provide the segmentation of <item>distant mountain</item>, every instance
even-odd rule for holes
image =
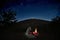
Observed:
[[[39,30],[43,30],[42,31],[47,29],[49,21],[42,20],[38,19],[30,19],[22,21],[21,21],[16,24],[15,25],[16,29],[20,30],[24,30],[25,31],[28,27],[32,27],[32,29],[36,28],[36,26]]]

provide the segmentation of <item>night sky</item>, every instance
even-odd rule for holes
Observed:
[[[24,0],[26,1],[22,0],[18,0],[20,1],[17,1],[17,3],[15,2],[10,1],[12,2],[6,2],[9,4],[5,4],[5,7],[3,8],[7,9],[5,8],[9,9],[7,8],[12,8],[12,10],[16,11],[17,15],[17,17],[16,15],[17,20],[21,21],[22,20],[31,19],[29,18],[41,19],[50,21],[50,20],[56,16],[60,16],[59,10],[60,6],[59,8],[60,4],[60,3],[57,2],[59,1],[54,0],[56,1],[48,0]]]

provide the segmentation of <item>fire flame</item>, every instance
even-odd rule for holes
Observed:
[[[37,33],[37,28],[35,28],[35,33]]]
[[[37,28],[36,27],[33,33],[35,36],[38,36]]]

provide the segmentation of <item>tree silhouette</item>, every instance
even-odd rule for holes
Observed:
[[[60,17],[59,16],[56,16],[55,18],[52,19],[52,21],[49,23],[49,31],[51,35],[50,35],[50,38],[52,37],[52,40],[58,40],[58,35],[59,35],[59,27],[60,27]],[[51,40],[51,39],[50,40]]]
[[[0,25],[3,24],[1,25],[5,28],[3,29],[8,29],[6,28],[11,27],[15,22],[16,24],[16,20],[17,22],[15,15],[16,17],[16,12],[11,10],[10,8],[8,11],[3,10],[0,14]]]
[[[60,21],[60,16],[57,16],[51,20],[54,22]]]

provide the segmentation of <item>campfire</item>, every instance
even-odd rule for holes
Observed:
[[[33,35],[38,36],[38,32],[36,27],[33,33]]]

